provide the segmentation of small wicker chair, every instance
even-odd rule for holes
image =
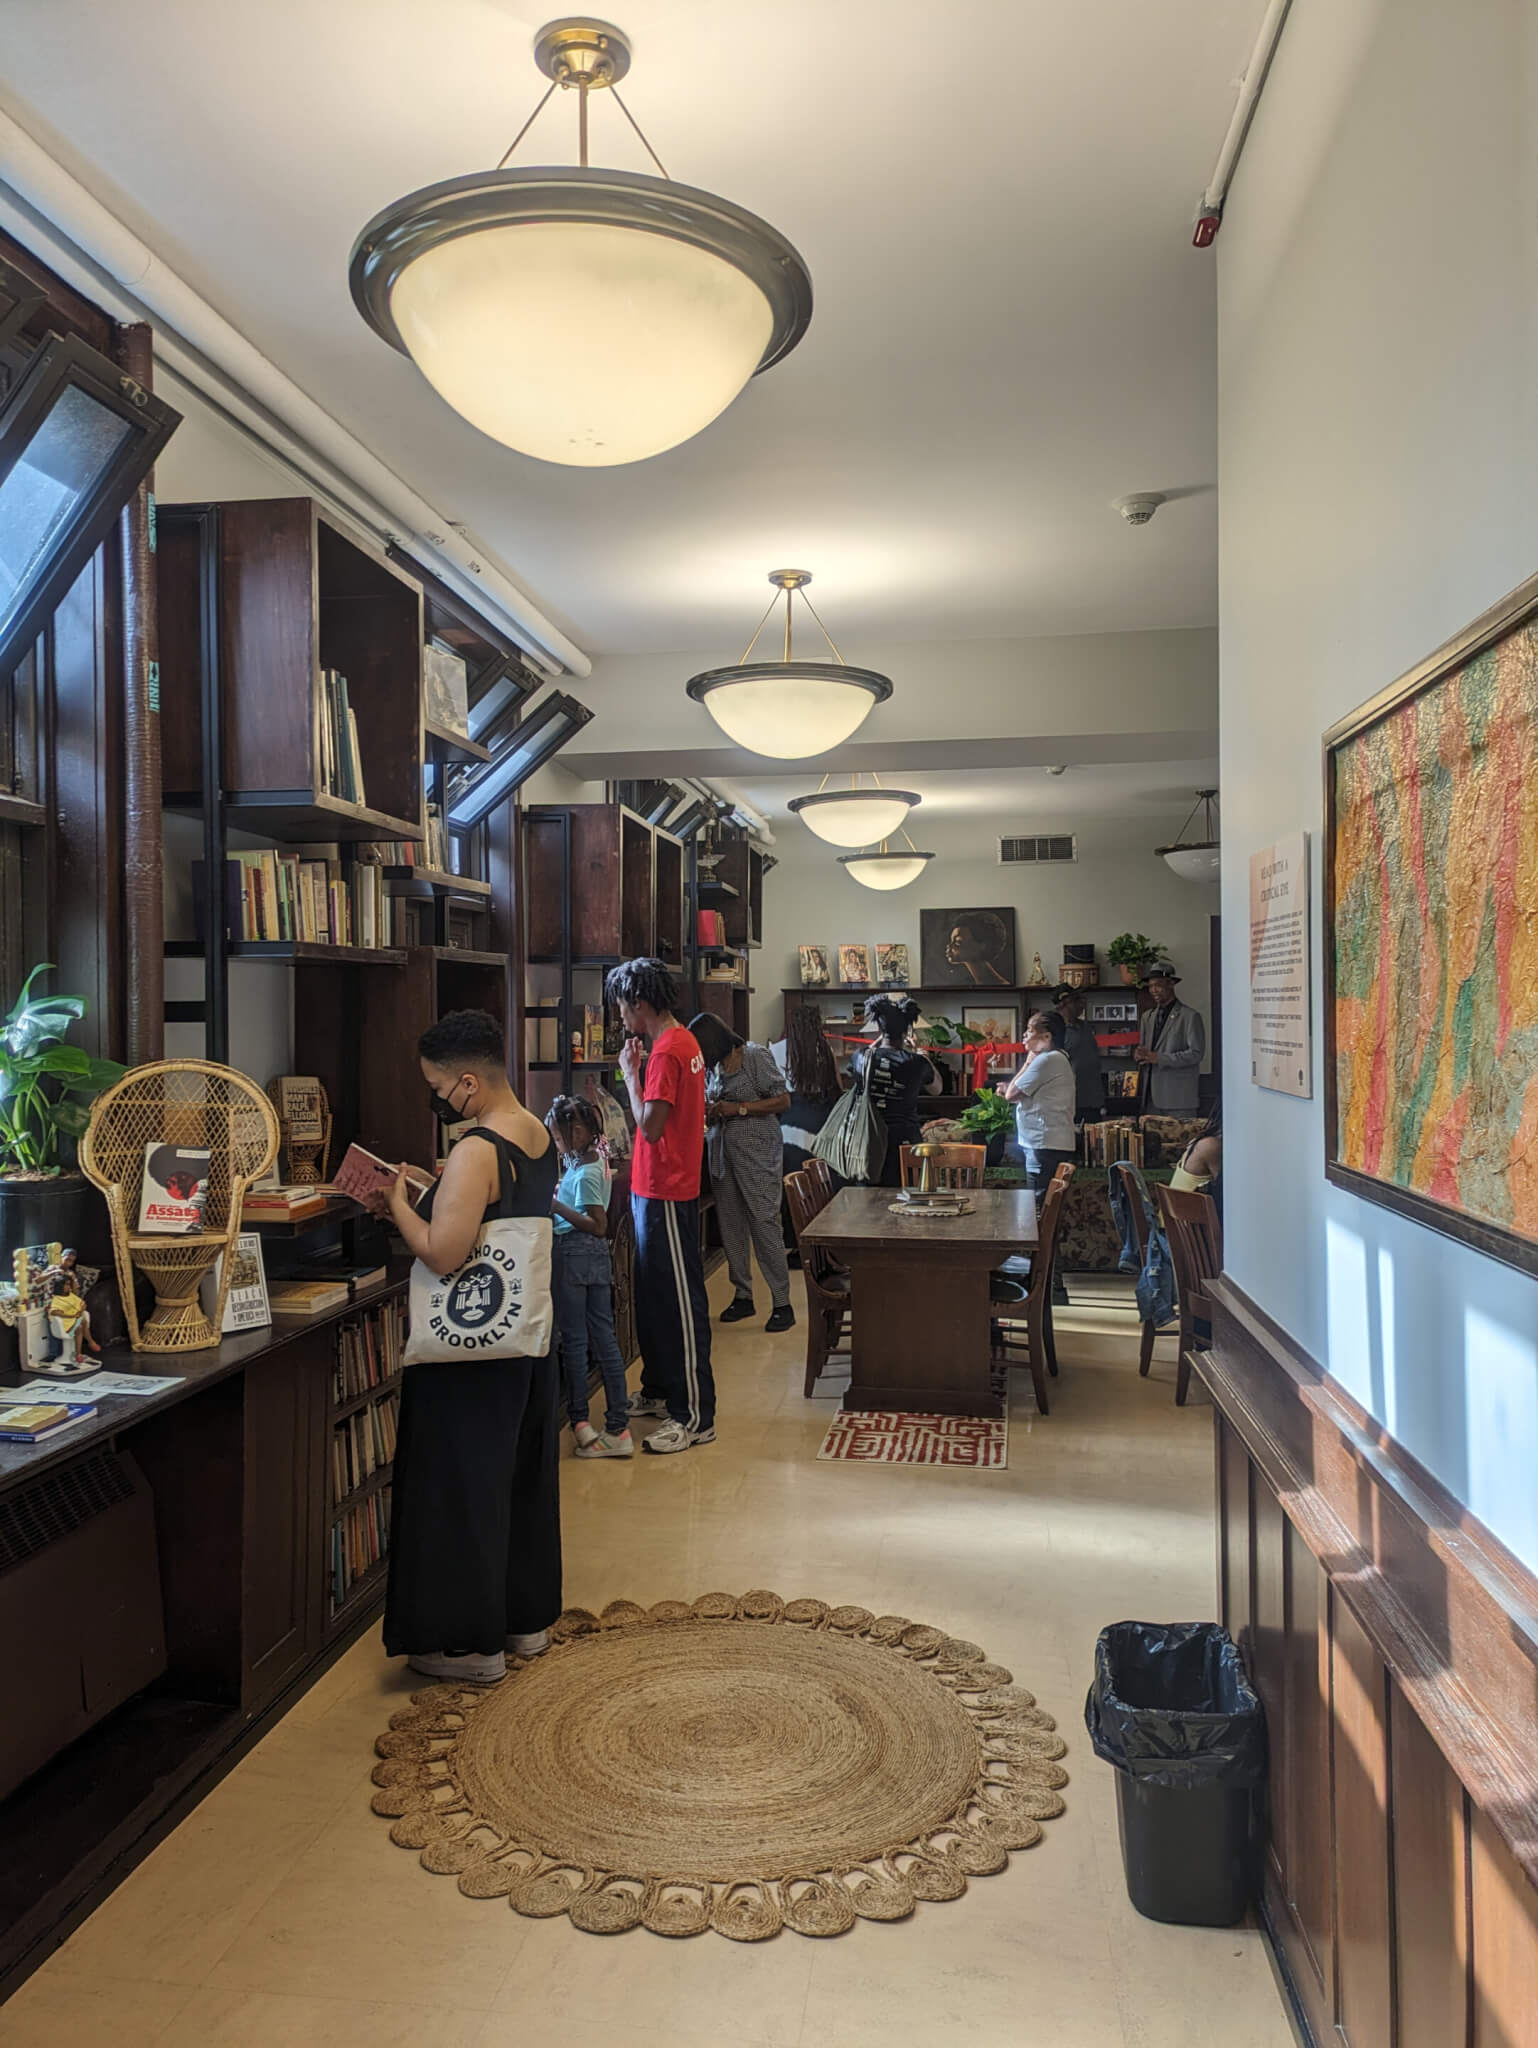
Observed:
[[[248,1183],[266,1173],[277,1157],[279,1128],[272,1105],[259,1085],[230,1068],[203,1061],[168,1061],[139,1066],[96,1099],[79,1155],[83,1172],[106,1195],[125,1317],[134,1349],[175,1352],[217,1347],[233,1259],[224,1258],[213,1316],[205,1318],[198,1299],[202,1277],[233,1245],[241,1227],[242,1202]],[[161,1143],[210,1151],[202,1229],[182,1235],[141,1233],[137,1228],[147,1149]],[[156,1289],[155,1311],[141,1328],[134,1300],[134,1267],[143,1271]]]

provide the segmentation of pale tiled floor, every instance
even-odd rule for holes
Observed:
[[[1092,1756],[1080,1717],[1098,1628],[1120,1617],[1205,1617],[1213,1605],[1211,1410],[1173,1407],[1171,1362],[1140,1383],[1126,1314],[1089,1307],[1062,1319],[1052,1417],[1036,1418],[1024,1374],[1015,1374],[1009,1469],[996,1474],[818,1464],[814,1455],[841,1388],[829,1380],[812,1403],[801,1397],[801,1331],[768,1339],[757,1324],[718,1331],[721,1441],[675,1459],[564,1467],[567,1598],[589,1606],[761,1586],[909,1614],[981,1643],[1055,1714],[1069,1743],[1068,1813],[1007,1871],[893,1926],[863,1922],[839,1941],[668,1942],[639,1931],[608,1942],[459,1895],[451,1879],[427,1874],[368,1809],[373,1738],[413,1682],[368,1639],[357,1645],[0,2012],[3,2048],[309,2048],[791,2048],[894,2048],[1287,2048],[1292,2037],[1257,1933],[1175,1929],[1140,1920],[1124,1898],[1110,1771]]]

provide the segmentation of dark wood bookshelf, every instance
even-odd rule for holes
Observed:
[[[417,866],[386,865],[383,869],[385,879],[395,881],[414,881],[427,884],[436,892],[469,898],[488,899],[492,896],[491,883],[475,878],[466,877]]]
[[[393,1461],[377,1467],[366,1480],[332,1505],[331,1516],[333,1520],[357,1505],[391,1481],[393,1474]],[[373,1391],[381,1396],[391,1384],[398,1386],[398,1380]]]
[[[439,761],[459,763],[484,763],[491,759],[491,749],[469,738],[424,718],[423,727],[424,744],[430,757]]]
[[[493,968],[505,971],[508,965],[508,954],[500,952],[484,951],[448,946],[434,946],[424,949],[432,954],[438,965],[453,964]]]
[[[277,964],[322,963],[356,966],[377,966],[398,968],[404,965],[407,956],[404,949],[384,947],[351,947],[299,941],[230,941],[227,950],[230,958],[265,961]]]

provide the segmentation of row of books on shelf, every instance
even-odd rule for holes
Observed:
[[[373,948],[393,944],[394,910],[380,866],[368,861],[257,849],[227,855],[223,901],[226,932],[231,941],[265,943],[289,942]],[[195,860],[192,871],[197,934],[201,940],[207,936],[205,863]]]
[[[394,1462],[398,1419],[397,1398],[392,1392],[342,1420],[331,1432],[332,1506],[339,1506],[346,1497],[369,1480],[381,1468]]]
[[[348,682],[336,669],[325,669],[321,676],[321,788],[327,793],[361,806],[366,804],[366,798],[356,715],[350,706]]]
[[[333,1373],[333,1402],[339,1405],[399,1376],[405,1343],[406,1313],[404,1302],[387,1302],[357,1320],[344,1323],[338,1331],[336,1361]]]
[[[353,1586],[384,1558],[388,1552],[392,1488],[386,1485],[337,1517],[331,1528],[331,1612],[334,1616],[344,1606]]]

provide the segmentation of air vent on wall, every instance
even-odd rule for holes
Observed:
[[[1071,834],[1054,836],[1000,837],[999,864],[1064,862],[1076,861],[1076,840]]]

